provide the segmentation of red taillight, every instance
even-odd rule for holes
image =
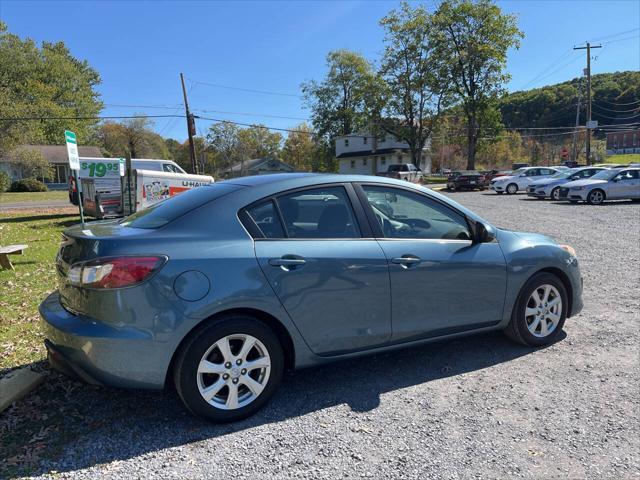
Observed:
[[[69,281],[74,285],[86,288],[107,289],[130,287],[144,282],[165,263],[166,257],[153,256],[135,257],[118,257],[106,258],[75,265],[70,268],[68,274]]]

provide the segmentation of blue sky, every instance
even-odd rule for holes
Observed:
[[[292,127],[308,115],[299,97],[302,81],[321,78],[325,70],[325,56],[330,50],[344,48],[356,50],[373,60],[380,57],[383,33],[377,22],[399,2],[381,1],[280,1],[192,2],[56,1],[0,0],[0,17],[13,33],[39,41],[64,41],[76,57],[87,60],[102,76],[101,92],[106,106],[104,115],[124,115],[136,113],[159,114],[179,112],[182,99],[178,73],[184,72],[190,92],[189,101],[195,113],[217,118],[284,128]],[[508,89],[517,90],[560,82],[580,75],[585,65],[585,52],[570,49],[586,40],[603,44],[604,48],[593,51],[592,73],[640,69],[640,0],[565,1],[513,0],[498,2],[505,11],[516,14],[525,36],[520,49],[510,52],[508,69],[512,76]],[[182,140],[187,137],[184,119],[173,120],[159,119],[154,126],[159,133]],[[284,94],[271,95],[211,86],[206,83]],[[199,121],[198,130],[206,131],[208,122]],[[160,108],[122,106],[156,106]]]

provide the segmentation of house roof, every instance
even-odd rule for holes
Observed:
[[[48,162],[55,164],[64,164],[68,163],[68,157],[66,145],[23,145],[17,147],[10,153],[0,158],[0,162],[8,163],[13,161],[17,152],[21,150],[35,150],[40,152]],[[99,147],[95,146],[79,146],[78,149],[80,157],[89,157],[100,158],[104,157]]]
[[[290,165],[278,159],[267,157],[245,160],[243,165],[241,161],[233,165],[229,170],[230,172],[239,173],[244,166],[244,171],[253,170],[258,170],[261,166],[266,171],[280,169],[284,166],[284,169],[293,172],[294,168]]]
[[[343,153],[336,157],[338,159],[354,157],[371,156],[376,156],[395,153],[400,152],[408,152],[410,148],[388,148],[384,149],[378,149],[374,154],[370,149],[361,151],[347,152]]]

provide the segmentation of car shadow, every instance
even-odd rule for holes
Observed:
[[[15,473],[45,473],[52,470],[60,472],[71,471],[118,460],[124,460],[150,452],[221,436],[267,424],[283,421],[342,404],[357,412],[367,412],[378,408],[382,394],[433,381],[491,367],[531,353],[534,349],[514,344],[498,332],[492,332],[334,363],[287,373],[279,389],[269,404],[252,417],[232,424],[217,425],[198,419],[187,412],[175,391],[131,391],[91,386],[64,377],[56,372],[48,371],[47,381],[35,392],[0,415],[0,437],[8,423],[15,436],[0,441],[0,458],[20,459],[22,454],[46,442],[39,459],[30,469],[23,461],[23,472],[18,472],[5,462],[4,470]],[[91,449],[92,456],[73,453],[83,448]],[[42,362],[34,368],[48,368]],[[42,438],[42,431],[49,432],[47,438]],[[0,477],[3,473],[3,465],[0,460]]]
[[[605,201],[599,205],[590,205],[585,202],[553,201],[547,203],[558,205],[562,205],[574,207],[592,207],[596,208],[616,206],[618,207],[623,206],[639,205],[639,203],[635,201],[631,200],[613,200],[609,201]]]

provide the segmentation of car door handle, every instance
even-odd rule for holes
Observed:
[[[404,256],[392,258],[391,261],[394,264],[398,264],[405,268],[409,268],[410,267],[418,264],[422,261],[419,257],[412,255],[402,255]]]
[[[267,261],[271,266],[281,267],[286,270],[289,270],[293,268],[300,267],[306,264],[306,260],[304,258],[295,256],[285,256],[278,258],[272,258]]]

